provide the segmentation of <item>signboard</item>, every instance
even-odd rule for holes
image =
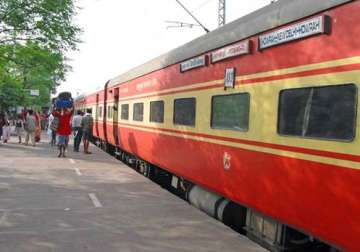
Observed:
[[[211,62],[213,63],[229,58],[250,53],[249,46],[249,40],[248,40],[226,47],[222,48],[211,53]]]
[[[227,88],[234,88],[235,84],[235,68],[228,68],[225,71],[224,86],[225,90]]]
[[[140,83],[139,82],[136,86],[136,90],[139,91],[140,91],[146,88],[150,88],[156,86],[156,85],[158,81],[158,80],[154,78],[155,79],[148,80],[144,82]]]
[[[196,68],[201,67],[206,65],[206,56],[204,55],[202,56],[201,56],[188,60],[184,62],[180,63],[180,71],[183,72]]]
[[[259,50],[265,49],[274,46],[296,40],[304,38],[318,34],[324,34],[322,33],[328,34],[330,31],[330,16],[318,16],[299,23],[279,29],[269,33],[264,34],[259,36]]]
[[[33,96],[39,96],[39,90],[30,90],[30,95]]]

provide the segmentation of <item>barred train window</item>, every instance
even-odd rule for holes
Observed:
[[[194,98],[181,98],[183,99],[178,99],[174,100],[174,115],[173,120],[174,124],[184,125],[189,126],[195,126],[196,108],[196,99]]]
[[[248,93],[241,93],[237,94],[212,96],[211,127],[214,128],[227,129],[243,131],[247,131],[249,126],[249,118],[250,96]]]
[[[128,120],[129,118],[129,104],[122,104],[121,107],[121,119],[124,120]]]
[[[107,115],[108,119],[111,119],[113,116],[113,107],[112,106],[108,106],[107,109]]]
[[[142,103],[134,103],[133,108],[133,120],[136,121],[143,121],[143,112],[144,104]]]
[[[102,118],[102,107],[100,107],[102,106],[98,107],[98,112],[99,118]]]
[[[154,102],[150,102],[150,122],[154,122],[163,123],[164,119],[164,101],[152,101]]]
[[[357,94],[357,87],[353,84],[346,84],[344,85],[291,89],[283,90],[280,93],[279,107],[278,130],[280,134],[295,136],[340,140],[345,140],[350,141],[355,137]]]

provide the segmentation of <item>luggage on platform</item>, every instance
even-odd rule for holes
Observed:
[[[58,95],[58,99],[65,100],[72,100],[72,96],[70,92],[62,92]]]
[[[71,100],[57,99],[55,103],[55,107],[60,108],[69,108],[73,107],[73,102],[71,98]]]
[[[54,102],[54,106],[57,108],[72,108],[74,104],[73,105],[73,100],[70,92],[64,92],[60,93]]]

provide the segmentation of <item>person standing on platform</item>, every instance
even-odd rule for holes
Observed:
[[[39,112],[35,112],[34,115],[36,120],[35,131],[35,142],[40,142],[41,136],[41,117]]]
[[[23,143],[22,142],[23,125],[23,122],[20,114],[15,122],[15,129],[16,135],[17,135],[19,140],[19,144]]]
[[[30,138],[33,147],[34,145],[35,147],[35,138],[36,120],[33,110],[29,110],[27,115],[26,118],[24,127],[26,132],[25,143],[25,145],[28,145],[29,141]]]
[[[0,113],[0,141],[2,138],[2,133],[3,135],[2,127],[4,126],[5,122],[5,116],[1,111]]]
[[[72,133],[70,122],[71,124],[71,118],[73,113],[73,109],[62,108],[60,111],[55,110],[52,112],[53,116],[58,118],[59,120],[59,124],[57,129],[58,141],[59,152],[58,157],[65,157],[65,154],[67,147],[69,139],[69,135]]]
[[[56,133],[58,125],[54,122],[54,118],[55,118],[51,113],[48,118],[48,127],[47,131],[50,138],[51,138],[50,143],[51,147],[52,146],[56,145]]]
[[[91,114],[92,110],[91,109],[87,109],[86,112],[87,112],[85,116],[82,119],[82,123],[81,121],[83,135],[84,151],[85,154],[91,154],[91,152],[89,150],[89,144],[92,137],[93,123],[93,118]]]
[[[10,124],[8,120],[5,120],[5,122],[2,128],[2,132],[3,142],[6,143],[10,140],[10,135],[11,131]]]
[[[82,129],[81,125],[82,119],[82,111],[78,110],[76,115],[73,117],[72,122],[72,128],[74,132],[75,137],[74,138],[74,152],[79,152],[80,145],[82,137]]]

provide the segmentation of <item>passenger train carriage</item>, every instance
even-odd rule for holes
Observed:
[[[102,90],[79,98],[76,102],[78,109],[91,108],[95,119],[94,134],[95,138],[113,148],[118,153],[124,153],[165,171],[172,176],[171,183],[176,188],[181,180],[215,195],[240,205],[246,209],[246,231],[252,237],[273,250],[287,249],[282,236],[285,227],[300,231],[309,241],[320,240],[338,249],[348,251],[360,251],[360,148],[358,107],[360,75],[360,1],[332,0],[280,0],[201,37],[107,82]]]

